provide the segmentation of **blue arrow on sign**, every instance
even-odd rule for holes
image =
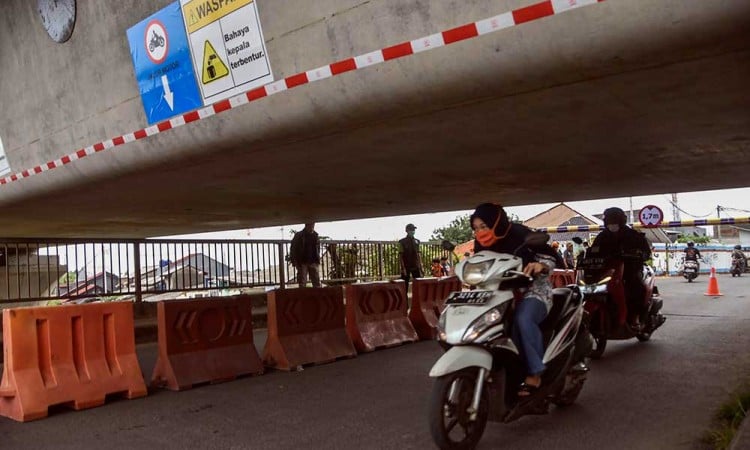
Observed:
[[[176,1],[127,30],[127,34],[136,77],[148,123],[152,124],[203,106],[196,78],[186,32],[179,2]]]

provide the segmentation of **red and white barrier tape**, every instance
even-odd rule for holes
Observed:
[[[296,74],[202,108],[133,132],[97,143],[55,160],[0,179],[0,186],[57,168],[102,151],[151,136],[183,125],[203,119],[280,92],[302,85],[399,58],[423,52],[507,28],[604,1],[605,0],[546,0],[536,4],[448,30],[333,63],[319,68]]]

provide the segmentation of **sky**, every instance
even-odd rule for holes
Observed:
[[[425,214],[406,215],[366,219],[316,223],[315,229],[321,235],[337,240],[397,240],[405,235],[404,226],[411,222],[417,227],[416,238],[427,242],[435,229],[446,226],[458,216],[472,212],[474,205],[466,205],[472,209]],[[721,211],[721,217],[743,217],[750,216],[750,188],[678,193],[678,202],[682,219],[716,217],[718,206],[737,209]],[[291,230],[301,230],[303,224],[289,224],[284,226],[173,236],[168,237],[173,238],[213,239],[291,239]],[[631,197],[565,202],[569,206],[578,211],[589,216],[600,213],[608,207],[616,206],[629,211]],[[633,209],[638,210],[647,205],[655,205],[661,208],[665,215],[665,220],[672,220],[671,194],[659,194],[655,195],[632,197]],[[510,207],[506,208],[509,214],[517,214],[523,221],[552,207],[558,203],[542,204]]]

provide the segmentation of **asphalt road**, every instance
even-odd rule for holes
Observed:
[[[431,383],[426,373],[442,352],[435,342],[424,342],[376,352],[295,373],[275,372],[177,393],[158,389],[142,400],[110,400],[105,406],[85,411],[53,410],[49,418],[23,424],[0,418],[0,448],[68,449],[95,448],[120,449],[144,448],[287,449],[292,448],[359,449],[432,449],[425,415]],[[681,279],[659,279],[669,319],[647,344],[634,340],[610,343],[603,359],[592,363],[592,372],[577,404],[567,409],[552,409],[549,415],[526,417],[509,425],[490,423],[479,447],[483,449],[701,449],[700,440],[716,408],[730,397],[731,391],[750,376],[750,335],[745,329],[750,326],[750,275],[737,280],[725,275],[718,278],[724,296],[717,299],[703,296],[709,279],[703,276],[690,285]],[[155,360],[155,345],[139,346],[138,350],[144,372],[149,377]]]

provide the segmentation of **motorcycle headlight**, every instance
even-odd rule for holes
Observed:
[[[437,327],[438,335],[438,339],[442,341],[445,341],[447,337],[445,330],[446,322],[446,316],[445,312],[444,312],[440,314],[438,321]]]
[[[511,302],[508,301],[488,311],[474,321],[467,329],[462,338],[462,343],[468,343],[472,342],[490,327],[495,325],[501,322],[505,313]]]
[[[462,278],[465,283],[469,285],[474,286],[482,282],[487,274],[488,271],[495,261],[492,260],[476,263],[469,263],[465,264],[462,275]]]

